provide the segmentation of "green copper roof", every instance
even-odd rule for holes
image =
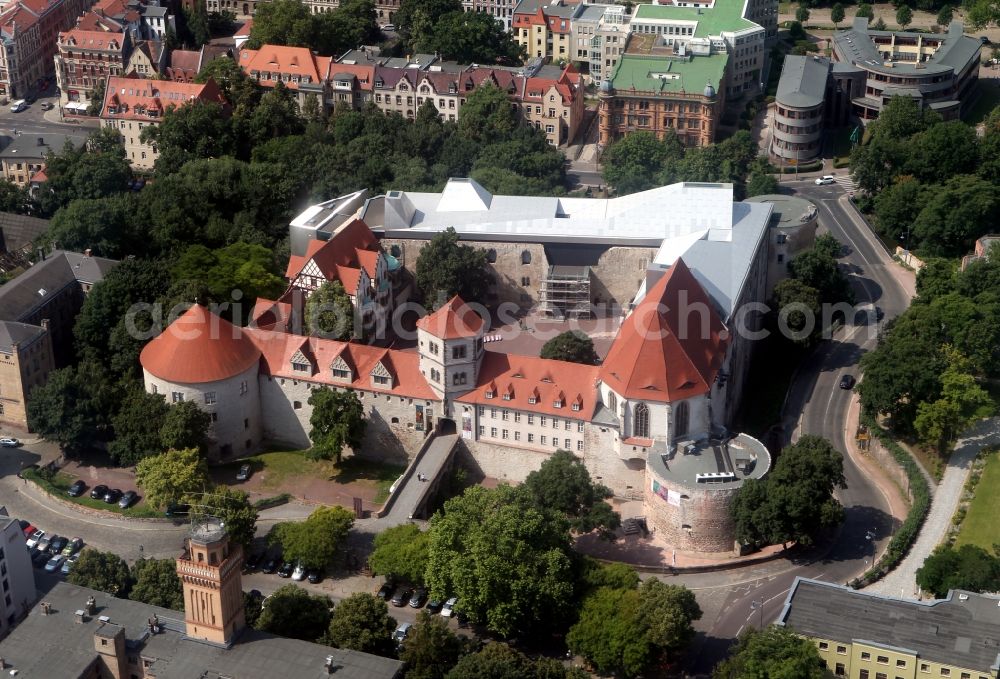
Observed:
[[[634,20],[689,21],[698,23],[693,37],[704,37],[719,36],[723,32],[734,32],[756,27],[759,25],[742,17],[743,5],[742,0],[716,0],[714,8],[708,9],[700,9],[689,7],[679,7],[671,5],[638,4]]]
[[[711,84],[717,91],[721,91],[728,58],[728,54],[716,54],[709,56],[695,56],[689,61],[653,55],[624,54],[620,58],[611,79],[613,89],[621,91],[631,89],[661,92],[683,92],[695,94],[702,93],[706,84]],[[657,77],[660,73],[665,77]]]

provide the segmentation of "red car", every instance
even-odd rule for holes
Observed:
[[[23,533],[26,539],[30,537],[37,529],[33,525],[29,523],[28,525],[23,528]]]

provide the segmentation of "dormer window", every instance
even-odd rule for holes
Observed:
[[[333,378],[338,379],[343,379],[345,380],[350,379],[350,373],[348,370],[335,367],[331,369]]]
[[[292,363],[293,371],[300,372],[309,372],[310,368],[309,364],[301,363],[297,363]]]
[[[553,401],[553,407],[556,408],[561,408],[562,406],[562,401],[560,400],[557,400]]]
[[[580,411],[581,409],[581,404],[578,402],[574,402],[572,405],[572,410],[575,411]]]
[[[485,393],[485,397],[488,399],[493,399],[495,395],[495,393],[492,389],[488,389]]]

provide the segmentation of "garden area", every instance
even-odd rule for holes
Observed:
[[[59,498],[88,508],[111,512],[134,518],[163,518],[162,512],[146,505],[141,493],[139,502],[135,505],[126,509],[121,509],[117,502],[109,504],[100,499],[92,499],[89,494],[92,487],[89,483],[87,489],[81,497],[71,497],[66,493],[77,478],[67,473],[61,471],[51,472],[43,468],[32,468],[22,471],[23,478],[34,483],[47,492]]]
[[[974,468],[970,476],[970,482],[974,489],[973,497],[965,510],[964,518],[961,518],[961,527],[956,540],[956,547],[966,544],[972,544],[991,551],[994,545],[1000,543],[1000,525],[997,521],[997,517],[1000,513],[1000,452],[994,451],[983,455],[984,465],[981,470]]]

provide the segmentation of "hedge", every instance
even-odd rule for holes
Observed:
[[[883,556],[864,574],[849,584],[856,589],[869,585],[879,580],[890,572],[902,561],[917,538],[929,511],[931,499],[930,488],[926,479],[914,459],[882,429],[870,414],[863,413],[862,422],[882,443],[906,473],[913,500],[908,515],[892,538]]]
[[[292,495],[288,493],[282,493],[282,494],[275,496],[263,498],[258,500],[253,503],[254,508],[261,510],[285,504],[291,500]]]

